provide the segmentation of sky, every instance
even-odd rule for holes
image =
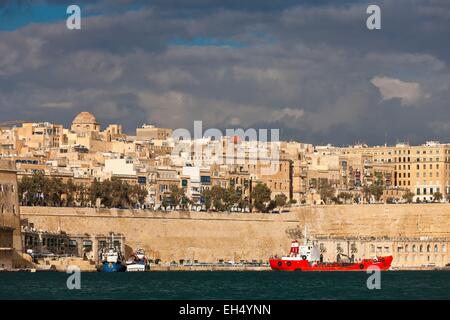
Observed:
[[[131,135],[143,122],[164,127],[192,129],[195,120],[203,120],[203,128],[231,129],[236,128],[280,128],[281,139],[317,144],[348,145],[358,143],[373,145],[401,143],[421,144],[428,140],[450,141],[450,0],[323,1],[261,0],[255,1],[159,0],[21,1],[0,0],[0,122],[10,120],[50,121],[68,126],[79,111],[91,111],[101,124],[121,123]],[[81,30],[68,30],[66,26],[66,7],[75,3],[81,7]],[[381,7],[381,30],[369,30],[366,26],[367,8],[371,3]]]

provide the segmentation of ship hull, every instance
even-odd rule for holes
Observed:
[[[146,265],[142,263],[135,263],[133,264],[128,264],[126,267],[126,271],[129,272],[144,272],[148,269]]]
[[[311,263],[307,260],[285,259],[280,259],[274,258],[269,260],[270,265],[272,270],[285,271],[307,271],[305,272],[314,271],[365,271],[372,268],[377,268],[383,271],[389,270],[392,262],[393,256],[387,256],[385,257],[380,257],[376,260],[366,259],[360,262],[354,263]]]
[[[125,267],[124,265],[120,263],[104,262],[101,267],[101,272],[121,272],[125,271]]]

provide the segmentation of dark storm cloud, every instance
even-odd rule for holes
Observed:
[[[192,128],[194,120],[203,120],[203,127],[231,128],[242,127],[280,128],[284,138],[319,143],[348,144],[358,142],[377,144],[406,140],[416,143],[437,138],[447,142],[450,131],[450,116],[448,112],[450,96],[450,4],[446,1],[374,1],[382,8],[382,30],[370,31],[365,26],[367,2],[358,1],[344,2],[252,1],[244,5],[237,1],[79,1],[83,9],[82,31],[67,31],[64,20],[43,24],[32,23],[13,31],[0,32],[0,120],[21,118],[52,121],[68,124],[79,110],[93,111],[103,123],[120,122],[130,131],[145,121],[163,126]]]

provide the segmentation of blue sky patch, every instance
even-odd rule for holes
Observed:
[[[245,46],[240,42],[235,40],[229,39],[222,39],[207,37],[194,37],[196,38],[188,39],[176,38],[168,42],[172,45],[185,46],[203,46],[201,47],[209,46],[226,47],[239,48]]]

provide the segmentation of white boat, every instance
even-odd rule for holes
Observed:
[[[148,268],[147,259],[145,255],[145,251],[143,249],[139,249],[134,253],[133,253],[131,257],[126,261],[126,271],[129,272],[141,272],[146,271],[150,268]]]

